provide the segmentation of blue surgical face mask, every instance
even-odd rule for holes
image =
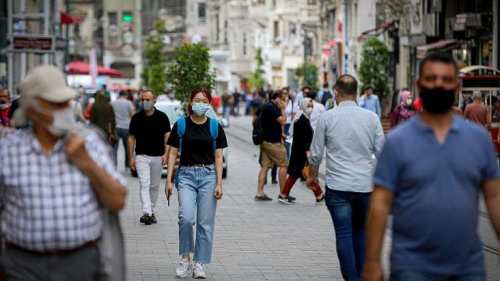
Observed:
[[[193,103],[192,105],[192,109],[195,114],[199,116],[204,116],[209,109],[210,105],[209,104],[201,103]]]

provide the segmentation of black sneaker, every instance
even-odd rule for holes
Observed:
[[[316,205],[322,205],[325,201],[325,196],[324,193],[320,199],[316,199]]]
[[[273,178],[272,183],[274,185],[278,184],[278,182],[275,178],[274,180]]]
[[[273,199],[269,197],[265,194],[264,194],[261,196],[256,195],[255,197],[255,201],[272,201]]]
[[[280,195],[278,197],[278,201],[281,203],[291,205],[291,204],[295,204],[294,200],[293,202],[289,197],[285,197]]]
[[[296,198],[292,196],[289,195],[288,198],[289,200],[294,201],[296,200]]]
[[[152,223],[152,222],[151,218],[149,214],[145,214],[140,218],[140,222],[145,224],[146,225],[151,225]]]
[[[153,213],[150,218],[152,223],[153,224],[157,224],[157,220],[154,213]]]

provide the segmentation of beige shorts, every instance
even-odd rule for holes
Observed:
[[[272,168],[275,164],[279,167],[288,167],[288,160],[286,150],[282,143],[270,143],[265,141],[261,144],[262,156],[262,166],[265,167]]]

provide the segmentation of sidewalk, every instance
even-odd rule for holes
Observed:
[[[229,163],[228,178],[223,181],[224,196],[218,205],[212,264],[205,267],[208,279],[215,280],[342,280],[338,260],[336,255],[333,225],[328,211],[324,205],[317,206],[312,192],[307,189],[303,183],[298,182],[291,193],[298,199],[296,205],[282,205],[277,202],[279,185],[266,185],[265,192],[275,200],[271,202],[254,202],[257,183],[258,165],[258,147],[249,144],[251,140],[250,117],[231,118],[231,127],[227,129],[229,147]],[[177,194],[175,190],[168,208],[163,190],[165,181],[162,181],[158,205],[158,225],[146,226],[139,223],[139,218],[142,214],[137,179],[128,177],[129,190],[128,203],[122,215],[122,221],[126,238],[128,273],[128,280],[176,280],[174,270],[179,260],[178,251]]]

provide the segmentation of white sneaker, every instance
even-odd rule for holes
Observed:
[[[193,270],[193,278],[196,279],[206,279],[206,274],[203,270],[202,264],[200,263],[195,263]]]
[[[188,272],[191,268],[191,262],[186,259],[182,259],[179,264],[175,271],[177,277],[184,278],[187,276]]]

